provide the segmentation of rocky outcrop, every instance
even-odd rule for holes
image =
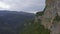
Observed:
[[[46,0],[46,6],[44,10],[44,14],[43,14],[41,19],[42,23],[41,24],[45,26],[43,27],[50,29],[51,30],[50,34],[60,34],[60,0]],[[41,16],[36,17],[39,18]]]
[[[52,22],[55,17],[57,13],[56,1],[54,0],[46,0],[46,6],[43,17],[44,17],[42,20],[42,24],[44,24],[45,28],[49,28],[50,29],[51,24],[52,26]],[[48,24],[47,25],[47,23],[48,23]]]
[[[45,28],[47,28],[51,30],[51,33],[50,34],[60,34],[60,22],[56,19],[56,17],[59,19],[60,17],[59,16],[60,16],[60,0],[46,0],[46,7],[44,12],[43,19],[42,19],[42,25],[44,25],[45,26]],[[56,19],[55,22],[54,19]],[[59,15],[57,16],[57,15]],[[59,17],[59,18],[58,17]]]

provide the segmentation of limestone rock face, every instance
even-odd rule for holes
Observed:
[[[52,22],[55,17],[57,13],[57,8],[55,4],[56,4],[56,1],[54,0],[46,0],[46,6],[43,17],[44,17],[42,20],[42,24],[46,27],[44,28],[49,28],[50,30],[50,26],[52,25]]]
[[[50,29],[51,31],[51,33],[49,34],[60,34],[60,22],[56,21],[54,21],[54,20],[58,13],[58,16],[60,16],[60,0],[46,0],[46,6],[42,20],[42,25],[46,26],[44,27]]]

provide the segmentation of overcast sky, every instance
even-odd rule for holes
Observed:
[[[0,10],[4,9],[3,10],[16,10],[16,11],[36,12],[36,11],[42,11],[44,9],[45,6],[45,0],[0,0],[0,5],[1,5],[0,7]],[[2,3],[3,5],[1,5]],[[2,8],[1,6],[3,6]],[[4,6],[6,6],[4,7]],[[4,6],[3,5],[4,5]],[[7,8],[6,8],[7,7]]]

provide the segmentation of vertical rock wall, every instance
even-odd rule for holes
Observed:
[[[46,0],[46,9],[45,9],[42,21],[42,24],[44,24],[45,28],[50,28],[50,27],[52,24],[52,22],[56,15],[57,11],[56,9],[57,9],[55,4],[57,3],[53,0]]]
[[[58,13],[58,16],[60,16],[60,0],[46,0],[46,7],[44,11],[44,14],[42,20],[42,25],[46,26],[44,27],[50,29],[51,31],[51,33],[49,34],[60,34],[60,22],[56,21],[54,21],[54,20]]]

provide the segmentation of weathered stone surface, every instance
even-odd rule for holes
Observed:
[[[46,6],[45,10],[42,21],[42,25],[46,26],[44,27],[50,29],[51,31],[51,33],[49,34],[59,34],[60,32],[60,22],[56,21],[54,21],[54,20],[58,13],[58,16],[60,16],[60,0],[46,0]]]
[[[57,11],[56,9],[57,9],[55,4],[56,4],[55,0],[46,0],[46,8],[43,16],[44,18],[42,20],[42,24],[44,24],[45,28],[49,28],[50,30],[50,26],[52,25],[52,22],[56,15]]]
[[[38,17],[37,16],[35,20],[37,22],[37,19],[41,19],[41,22],[43,22],[41,24],[44,25],[44,27],[50,29],[51,31],[50,34],[60,34],[60,0],[46,0],[46,6],[44,10],[44,14],[42,16],[38,16]],[[57,20],[53,20],[56,19],[56,16],[57,16]],[[57,16],[58,15],[58,16]]]

